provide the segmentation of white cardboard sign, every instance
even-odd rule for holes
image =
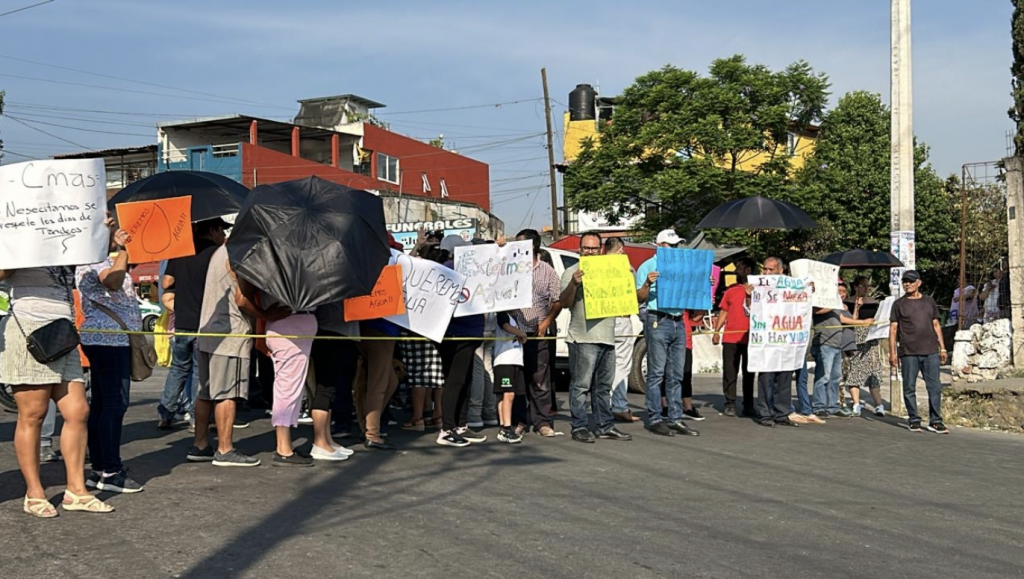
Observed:
[[[838,293],[839,266],[823,262],[805,259],[792,261],[790,267],[793,277],[802,278],[810,278],[814,284],[814,289],[811,299],[812,305],[817,308],[842,309],[843,305]]]
[[[461,274],[435,262],[409,256],[393,249],[390,264],[399,264],[402,270],[403,282],[403,291],[406,303],[406,313],[385,318],[393,323],[436,342],[441,342],[457,305],[463,298],[466,278]]]
[[[748,281],[754,288],[751,296],[748,370],[752,372],[772,372],[798,370],[803,367],[810,338],[812,322],[812,309],[807,279],[773,275],[769,276],[751,276]]]
[[[0,166],[0,269],[16,269],[34,267],[83,265],[101,262],[108,256],[110,231],[104,224],[106,216],[106,181],[104,163],[99,159],[79,160],[39,160]]]
[[[532,306],[533,278],[533,250],[531,241],[519,241],[500,246],[496,244],[472,245],[454,248],[454,269],[466,277],[466,300],[457,305],[455,317],[528,308]]]

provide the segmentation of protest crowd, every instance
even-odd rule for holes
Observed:
[[[554,323],[562,309],[568,310],[570,438],[581,443],[633,440],[615,424],[640,422],[654,436],[700,436],[689,424],[705,419],[693,399],[693,337],[707,327],[722,351],[724,416],[746,417],[765,427],[815,425],[867,411],[859,396],[866,387],[874,414],[886,414],[879,386],[888,373],[877,356],[880,331],[890,336],[890,366],[902,368],[909,430],[945,433],[940,407],[939,365],[947,360],[936,302],[919,291],[925,280],[913,269],[902,273],[903,298],[870,300],[868,278],[858,277],[848,289],[833,271],[829,280],[769,255],[759,264],[747,256],[734,261],[733,281],[715,301],[712,288],[725,278],[712,278],[712,253],[680,248],[681,238],[671,229],[656,235],[657,253],[633,272],[618,240],[587,232],[580,237],[580,262],[559,275],[547,261],[539,232],[527,228],[506,243],[424,231],[408,255],[383,228],[383,219],[367,219],[351,237],[330,240],[371,283],[348,298],[325,300],[321,297],[350,279],[272,269],[252,256],[294,250],[304,264],[343,258],[327,249],[313,252],[266,232],[252,245],[251,217],[267,205],[245,203],[234,226],[219,217],[191,221],[191,245],[183,256],[163,260],[159,298],[166,311],[158,326],[157,349],[170,367],[154,424],[165,431],[187,422],[195,440],[183,460],[223,467],[257,467],[261,462],[233,446],[240,408],[267,409],[276,436],[273,466],[300,467],[348,460],[355,453],[338,441],[357,440],[369,451],[389,452],[388,425],[430,434],[438,445],[461,448],[489,440],[482,428],[495,427],[499,444],[521,444],[531,432],[539,439],[559,436],[552,372]],[[19,411],[14,445],[27,488],[23,510],[39,518],[58,516],[40,482],[40,461],[55,457],[40,441],[51,437],[57,408],[63,418],[60,443],[67,479],[62,510],[104,513],[114,510],[90,491],[132,493],[144,490],[130,475],[119,453],[132,382],[149,377],[154,350],[146,343],[130,271],[133,237],[128,224],[108,214],[102,234],[104,260],[75,266],[28,266],[0,271],[11,290],[11,307],[0,331],[0,378],[12,387]],[[639,315],[647,348],[643,417],[633,415],[626,398],[627,378],[633,366],[631,315]],[[919,373],[928,385],[928,417],[922,421],[914,394]],[[312,424],[311,449],[294,446],[291,432],[300,424]],[[383,240],[378,261],[361,266],[353,254],[371,254],[375,239]],[[841,385],[848,387],[852,408],[839,404]],[[86,395],[83,361],[91,377],[91,401]],[[815,363],[809,376],[807,352]]]

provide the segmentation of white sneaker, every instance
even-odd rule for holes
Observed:
[[[298,419],[298,424],[312,424],[313,420],[309,412],[303,411]]]
[[[314,460],[333,461],[343,461],[348,459],[350,455],[342,453],[337,449],[331,452],[314,445],[312,448],[310,455]]]
[[[353,455],[354,451],[342,445],[336,443],[336,442],[332,441],[331,444],[334,449],[336,453],[340,453],[349,456]]]
[[[862,409],[862,405],[858,403],[853,405],[852,410],[853,416],[857,417],[861,416]]]
[[[883,417],[886,415],[886,411],[884,407],[884,405],[879,405],[875,407],[874,412],[876,416]]]

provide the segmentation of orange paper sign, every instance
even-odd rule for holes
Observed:
[[[123,203],[116,206],[118,224],[130,235],[126,246],[131,264],[145,263],[195,255],[191,224],[191,196],[185,196],[167,199]]]
[[[401,266],[397,265],[392,265],[384,268],[375,285],[370,295],[344,300],[345,321],[371,320],[393,315],[400,315],[406,312],[403,290]]]

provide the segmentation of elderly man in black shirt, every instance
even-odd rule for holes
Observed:
[[[941,387],[939,371],[940,363],[945,364],[947,357],[940,325],[938,308],[934,300],[920,292],[921,276],[916,270],[906,270],[901,278],[905,295],[894,302],[890,316],[890,363],[892,367],[901,366],[904,399],[909,419],[908,428],[913,432],[921,432],[921,419],[918,413],[916,395],[917,375],[923,373],[929,400],[929,423],[926,430],[941,434],[947,434],[948,430],[942,422],[941,409]]]

